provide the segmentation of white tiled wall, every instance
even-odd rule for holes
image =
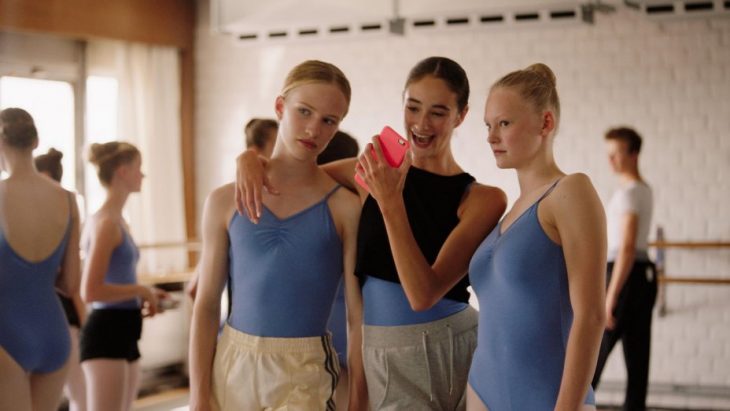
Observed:
[[[481,182],[502,187],[513,201],[518,191],[514,172],[497,170],[487,145],[482,117],[488,85],[507,72],[540,61],[550,65],[557,75],[563,115],[556,145],[557,160],[566,172],[582,171],[590,175],[604,200],[615,186],[603,150],[602,132],[618,123],[634,126],[646,139],[642,159],[642,172],[655,189],[655,223],[664,226],[668,240],[730,240],[730,183],[730,18],[662,21],[651,21],[621,6],[616,14],[597,16],[596,25],[546,26],[412,35],[404,38],[357,39],[241,46],[229,37],[212,34],[207,25],[207,2],[201,2],[196,55],[196,107],[198,211],[210,189],[233,179],[235,154],[243,147],[242,126],[251,116],[273,116],[273,102],[287,71],[302,60],[315,58],[333,62],[347,74],[354,88],[350,113],[341,126],[364,143],[386,123],[401,128],[401,91],[409,68],[425,56],[441,55],[453,58],[465,67],[471,83],[470,113],[453,140],[456,159]],[[651,375],[652,383],[723,387],[730,391],[730,286],[673,285],[668,288],[668,315],[655,321]],[[668,274],[730,277],[730,251],[668,251]],[[607,382],[624,379],[619,346],[603,377]]]

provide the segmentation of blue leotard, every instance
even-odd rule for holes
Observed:
[[[566,266],[562,247],[554,243],[545,233],[538,220],[537,212],[540,201],[555,187],[556,182],[543,196],[520,216],[501,234],[502,222],[493,230],[476,251],[469,266],[470,280],[479,301],[478,343],[473,359],[468,382],[488,408],[497,411],[532,411],[553,410],[558,396],[566,353],[567,342],[573,319],[573,313],[570,301]],[[593,391],[589,386],[585,404],[594,404]]]
[[[328,319],[338,285],[343,273],[342,245],[326,200],[340,186],[337,186],[319,202],[287,218],[279,219],[265,207],[258,224],[253,224],[246,218],[235,213],[229,224],[228,231],[230,241],[229,256],[229,278],[232,295],[232,311],[228,321],[233,328],[248,334],[266,337],[308,337],[325,335]]]
[[[374,277],[368,276],[362,288],[363,308],[363,321],[364,325],[385,326],[399,326],[428,323],[451,316],[467,308],[470,304],[445,298],[441,299],[428,310],[416,312],[412,309],[402,285]]]
[[[66,363],[70,352],[70,340],[67,322],[60,302],[54,288],[70,235],[72,221],[70,217],[67,228],[62,240],[53,252],[43,260],[38,262],[29,262],[13,250],[0,229],[0,345],[27,373],[46,373],[58,370]]]
[[[106,273],[105,272],[104,283],[122,285],[133,284],[137,284],[136,271],[136,266],[139,259],[139,252],[137,247],[132,238],[124,227],[120,227],[122,232],[122,241],[112,252]],[[139,309],[141,305],[137,297],[132,299],[113,302],[105,302],[99,301],[91,303],[94,309],[105,309],[109,308],[118,309]]]

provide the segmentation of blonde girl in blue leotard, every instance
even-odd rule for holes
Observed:
[[[560,118],[560,107],[553,72],[542,63],[505,75],[492,86],[487,101],[484,118],[488,133],[488,141],[499,168],[516,169],[521,193],[511,209],[478,248],[470,264],[470,279],[480,303],[478,342],[470,371],[467,404],[468,411],[493,410],[568,411],[595,410],[591,381],[596,363],[604,322],[604,270],[606,258],[605,216],[599,199],[588,177],[580,173],[566,175],[554,161],[553,146]]]
[[[311,60],[297,65],[288,74],[281,94],[275,99],[274,108],[280,124],[274,150],[265,174],[281,188],[281,196],[264,195],[264,212],[256,225],[234,211],[234,184],[227,184],[213,191],[207,199],[203,217],[203,247],[200,266],[200,281],[193,314],[190,355],[191,371],[191,410],[335,410],[334,393],[338,376],[338,361],[326,325],[338,285],[344,276],[350,335],[350,410],[356,411],[365,389],[360,352],[360,306],[354,269],[356,229],[359,210],[357,197],[341,187],[316,164],[316,159],[332,138],[348,110],[350,98],[350,83],[338,68],[328,63]],[[221,335],[217,340],[221,293],[228,278],[232,291],[232,312]]]
[[[87,383],[87,406],[90,411],[130,410],[137,395],[140,374],[138,341],[141,336],[143,315],[152,316],[158,312],[157,300],[166,296],[163,291],[142,285],[137,283],[136,269],[139,253],[130,233],[122,213],[129,195],[140,191],[144,175],[141,170],[142,158],[138,148],[128,143],[115,141],[102,144],[92,144],[90,152],[90,161],[97,167],[99,180],[106,190],[106,198],[100,209],[89,218],[85,225],[83,242],[87,252],[82,281],[82,298],[93,307],[82,330],[81,339],[81,360]]]

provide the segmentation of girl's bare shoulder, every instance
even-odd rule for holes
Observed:
[[[216,188],[210,192],[206,200],[204,214],[204,218],[211,222],[211,219],[217,220],[219,219],[225,226],[235,211],[235,183],[229,183]]]
[[[555,196],[550,196],[559,202],[572,201],[583,196],[595,193],[595,189],[589,177],[583,173],[575,173],[566,175],[562,178],[555,188]]]

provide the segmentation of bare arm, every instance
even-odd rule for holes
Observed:
[[[357,192],[360,199],[364,199],[369,194],[363,188],[356,183],[354,177],[355,173],[355,169],[357,162],[357,158],[348,158],[343,160],[334,161],[322,166],[321,169],[326,172],[329,176],[343,186],[354,192]]]
[[[382,161],[372,160],[367,156],[361,155],[362,174],[379,206],[383,216],[392,252],[399,277],[412,308],[417,312],[429,309],[463,278],[467,271],[470,260],[479,245],[487,235],[497,224],[506,207],[506,195],[498,188],[473,184],[463,200],[459,209],[459,222],[445,241],[433,265],[430,265],[422,253],[412,232],[402,196],[402,192],[405,176],[410,163],[406,160],[399,169],[389,167]],[[376,152],[382,157],[380,148],[376,146]]]
[[[236,162],[235,203],[238,212],[242,215],[247,216],[253,223],[258,223],[262,210],[262,196],[264,190],[272,194],[279,194],[276,189],[267,178],[265,170],[267,160],[259,155],[254,149],[248,149],[237,157]],[[336,161],[320,167],[332,178],[345,187],[357,193],[362,200],[367,196],[367,192],[356,184],[354,178],[356,158]]]
[[[467,271],[470,260],[479,245],[498,222],[506,207],[506,198],[503,192],[497,188],[474,185],[463,202],[459,222],[446,239],[433,265],[429,265],[419,248],[409,223],[402,197],[392,203],[380,205],[397,271],[407,297],[413,309],[417,311],[429,309],[463,278]]]
[[[79,318],[79,322],[82,327],[86,324],[87,312],[86,306],[83,301],[78,291],[72,298],[75,310]]]
[[[194,301],[196,297],[198,287],[199,275],[199,263],[195,268],[189,281],[185,287],[185,293]]]
[[[348,344],[349,396],[349,402],[348,409],[352,411],[363,410],[368,410],[368,397],[363,365],[362,352],[362,297],[360,291],[358,279],[354,275],[356,256],[356,247],[358,223],[361,209],[358,199],[351,193],[341,190],[333,200],[337,200],[336,206],[333,201],[335,214],[340,226],[340,236],[343,242],[343,253],[345,293],[347,312]]]
[[[191,410],[210,410],[212,369],[220,314],[220,303],[221,295],[226,283],[228,264],[228,251],[229,245],[227,231],[226,220],[232,213],[233,187],[228,186],[214,191],[207,199],[203,215],[203,244],[198,273],[198,290],[194,305],[191,329],[191,340],[189,353],[191,389]]]
[[[80,233],[79,224],[79,214],[75,199],[71,195],[70,211],[72,220],[68,223],[71,224],[70,231],[65,253],[63,259],[60,275],[57,281],[56,285],[59,290],[67,296],[75,300],[77,299],[80,291],[81,271],[80,261],[79,240]]]
[[[606,246],[605,215],[600,201],[588,177],[582,174],[574,174],[564,178],[546,202],[548,206],[544,210],[546,225],[553,225],[557,231],[566,262],[569,291],[574,317],[567,344],[565,363],[558,397],[555,410],[578,410],[582,405],[595,369],[604,323],[604,312],[603,308],[605,276]],[[539,210],[542,225],[543,217]]]
[[[59,278],[56,285],[58,289],[72,300],[75,309],[82,326],[85,322],[86,316],[86,308],[80,296],[81,270],[80,252],[79,248],[80,240],[80,225],[79,208],[76,203],[76,198],[72,194],[71,209],[71,229],[65,253]]]
[[[635,251],[636,237],[638,229],[638,215],[634,213],[626,213],[621,222],[623,235],[621,244],[613,266],[611,278],[606,296],[606,328],[611,329],[615,328],[615,319],[613,313],[617,303],[618,297],[626,282],[633,266],[635,258]]]
[[[112,252],[122,241],[121,229],[116,221],[108,218],[100,218],[95,224],[91,232],[90,245],[84,270],[81,294],[84,301],[89,302],[99,301],[106,302],[116,302],[140,297],[143,301],[143,307],[149,315],[154,315],[157,311],[157,297],[150,288],[137,284],[105,284],[105,275],[108,269]]]

